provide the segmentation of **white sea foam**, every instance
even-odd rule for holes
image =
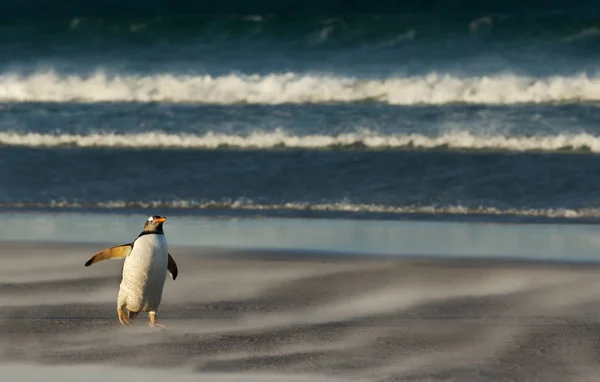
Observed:
[[[214,149],[223,147],[246,149],[278,149],[282,148],[299,149],[365,148],[370,149],[433,149],[507,151],[523,152],[536,151],[587,151],[600,154],[600,136],[592,135],[587,133],[527,136],[481,135],[465,131],[452,131],[434,136],[419,134],[396,134],[384,135],[369,131],[331,135],[294,135],[278,129],[271,131],[257,131],[242,135],[208,132],[204,134],[172,134],[161,132],[149,132],[132,134],[101,133],[84,135],[72,134],[51,134],[8,132],[0,132],[0,145],[9,146],[38,147],[96,147],[129,148]]]
[[[490,16],[484,16],[486,17],[481,17],[472,21],[469,25],[469,29],[472,31],[476,31],[481,28],[485,26],[490,27],[493,25],[493,18]]]
[[[537,209],[501,208],[481,206],[477,207],[467,207],[459,205],[442,206],[432,205],[417,205],[397,206],[381,204],[365,204],[345,202],[323,203],[294,202],[263,204],[241,199],[239,200],[180,200],[128,201],[117,200],[93,203],[59,200],[48,203],[22,202],[0,203],[0,208],[74,208],[107,209],[148,208],[184,209],[212,209],[233,210],[266,211],[286,210],[293,211],[335,212],[347,212],[393,214],[437,215],[465,215],[498,216],[543,217],[554,218],[600,218],[600,208],[585,208],[577,209],[557,208]]]
[[[563,39],[564,42],[571,42],[600,36],[600,29],[599,29],[595,27],[591,27],[583,30],[575,34],[569,36]]]
[[[95,72],[88,75],[62,74],[50,71],[24,75],[9,73],[0,75],[0,102],[157,102],[231,104],[335,103],[374,101],[397,105],[464,103],[481,104],[502,104],[576,102],[594,102],[600,100],[600,76],[576,75],[539,78],[506,74],[472,77],[460,77],[447,74],[433,73],[421,76],[393,77],[380,80],[327,75],[288,73],[264,75],[249,75],[233,74],[216,77],[208,75],[178,75],[169,73],[149,75],[112,75],[102,72]]]

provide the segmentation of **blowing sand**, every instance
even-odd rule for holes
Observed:
[[[333,256],[297,253],[211,250],[196,248],[171,248],[181,273],[176,281],[167,280],[160,315],[165,330],[149,328],[147,314],[139,314],[131,328],[121,327],[116,316],[116,298],[122,261],[114,260],[84,268],[85,260],[104,245],[78,244],[31,244],[6,242],[0,248],[0,351],[2,361],[0,371],[9,380],[103,381],[127,378],[227,381],[374,381],[397,380],[424,381],[600,381],[600,266],[495,262],[488,260],[419,260]]]

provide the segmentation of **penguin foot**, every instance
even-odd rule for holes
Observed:
[[[156,313],[154,312],[149,312],[149,317],[150,321],[149,326],[155,328],[166,328],[166,325],[162,324],[159,324],[157,321]]]
[[[127,325],[131,325],[128,315],[129,314],[125,312],[123,308],[119,307],[118,309],[117,307],[118,318],[121,324],[125,326]]]

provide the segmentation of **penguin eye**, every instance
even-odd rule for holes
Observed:
[[[149,223],[150,222],[154,222],[152,221],[154,220],[152,216],[148,218]]]

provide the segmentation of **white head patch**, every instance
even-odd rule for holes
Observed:
[[[148,220],[149,222],[153,222],[154,221],[153,216],[149,217]]]

